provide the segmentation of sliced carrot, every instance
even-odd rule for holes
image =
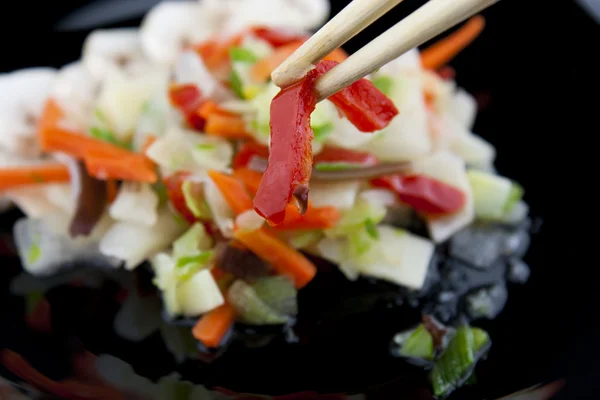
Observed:
[[[215,113],[210,115],[206,120],[204,129],[206,134],[223,137],[231,139],[244,139],[251,138],[251,135],[247,132],[245,120],[239,116],[220,114]]]
[[[335,61],[339,63],[343,62],[344,61],[349,57],[347,53],[341,48],[337,48],[323,59],[323,60],[330,61]]]
[[[316,267],[305,256],[282,241],[266,229],[262,229],[251,231],[240,229],[234,230],[234,237],[259,257],[271,264],[278,274],[289,275],[294,281],[297,288],[303,287],[314,278],[316,271]]]
[[[235,178],[244,184],[249,192],[254,196],[258,190],[259,185],[263,175],[259,172],[251,170],[247,168],[240,168],[233,171],[233,175]]]
[[[52,163],[54,164],[39,165],[10,168],[0,168],[0,191],[19,186],[42,183],[55,183],[68,182],[70,178],[68,169],[65,165],[58,163]]]
[[[216,114],[223,115],[227,115],[229,116],[234,114],[224,109],[214,102],[209,100],[207,100],[202,104],[196,112],[201,118],[208,119],[212,115]]]
[[[114,200],[115,200],[118,194],[118,190],[119,190],[117,183],[117,181],[113,179],[109,179],[106,183],[107,187],[107,199],[110,205]]]
[[[54,99],[50,98],[46,101],[41,117],[38,122],[38,135],[41,147],[44,148],[46,140],[50,136],[51,130],[59,126],[59,121],[64,117],[64,113],[58,104]]]
[[[42,150],[49,152],[63,152],[71,155],[77,158],[84,158],[91,153],[100,154],[107,157],[126,157],[136,154],[127,150],[107,142],[79,133],[55,127],[56,128],[49,128],[44,130],[46,135],[42,144]]]
[[[193,336],[207,347],[214,348],[218,347],[224,337],[235,321],[236,313],[233,307],[226,303],[221,306],[209,312],[201,317],[192,330]]]
[[[148,135],[146,138],[141,150],[141,153],[145,155],[148,149],[157,139],[157,137],[153,135]]]
[[[243,184],[233,177],[211,169],[208,174],[236,215],[249,210],[253,209],[253,202],[244,187]]]
[[[158,178],[154,169],[148,164],[148,160],[141,154],[131,154],[125,157],[113,157],[107,156],[102,153],[91,153],[85,158],[85,162],[88,173],[95,178],[107,180],[107,179],[128,180],[143,182],[155,183]]]
[[[258,82],[263,82],[269,80],[272,71],[276,68],[302,45],[304,41],[295,41],[278,48],[270,55],[260,60],[251,67],[250,71],[250,75],[252,79]]]
[[[337,208],[331,206],[321,207],[312,207],[309,203],[309,207],[304,215],[300,214],[296,206],[292,205],[289,205],[286,211],[286,216],[283,222],[273,228],[277,230],[319,229],[327,229],[335,226],[341,217],[341,214]]]
[[[485,21],[484,17],[477,15],[472,18],[460,28],[451,34],[425,49],[421,53],[421,59],[423,67],[427,69],[437,69],[443,66],[456,56],[462,50],[475,40],[485,27]]]

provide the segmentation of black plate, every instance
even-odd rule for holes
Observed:
[[[479,324],[489,332],[494,342],[489,358],[477,368],[477,385],[457,392],[452,399],[493,399],[538,383],[566,379],[566,385],[556,399],[597,398],[600,385],[598,338],[598,302],[590,270],[598,267],[584,258],[583,240],[576,239],[576,221],[585,218],[588,210],[570,202],[581,197],[574,183],[577,173],[567,172],[580,158],[582,144],[574,141],[597,135],[597,126],[585,133],[575,127],[581,121],[579,105],[585,88],[590,91],[597,72],[583,42],[598,43],[598,26],[572,2],[503,1],[484,13],[489,24],[480,38],[451,64],[458,71],[457,82],[485,104],[474,129],[498,148],[497,167],[502,174],[514,178],[526,188],[526,199],[535,214],[546,221],[525,260],[532,266],[532,277],[524,287],[512,288],[506,308],[495,321]],[[261,349],[238,349],[208,366],[188,361],[176,369],[188,379],[241,392],[280,394],[304,391],[368,393],[367,399],[426,398],[426,383],[418,369],[390,357],[387,346],[392,333],[418,320],[419,312],[378,309],[347,320],[332,330],[325,326],[310,345],[290,346],[279,342]],[[70,353],[83,345],[94,353],[111,353],[133,365],[137,373],[155,380],[177,368],[156,335],[135,346],[112,333],[110,319],[116,309],[100,295],[73,288],[59,293],[53,301],[61,305],[55,315],[67,331],[64,335],[39,335],[26,330],[23,321],[23,302],[7,294],[9,278],[18,274],[20,266],[9,258],[0,256],[2,287],[0,348],[10,348],[22,354],[41,371],[54,379],[65,379],[71,372]],[[84,1],[63,1],[30,5],[13,3],[18,17],[3,24],[3,53],[0,70],[5,71],[37,65],[60,66],[78,58],[86,32],[59,33],[52,30],[53,23]],[[424,2],[408,0],[347,45],[348,51],[356,50]],[[2,232],[9,232],[15,213],[0,217]],[[82,317],[78,310],[92,305],[95,313]],[[348,1],[332,1],[334,13],[340,10]],[[559,211],[570,219],[564,227],[559,224]],[[126,20],[113,26],[131,26],[140,20]],[[558,128],[566,118],[571,130]],[[119,288],[108,284],[103,291],[115,291]],[[10,373],[0,367],[0,375],[10,378]],[[557,208],[552,200],[562,200]],[[587,104],[598,104],[596,97]],[[590,192],[588,202],[595,202]]]

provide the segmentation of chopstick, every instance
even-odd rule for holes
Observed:
[[[304,77],[314,64],[359,33],[403,0],[354,0],[311,37],[278,67],[271,74],[272,81],[279,87],[284,87],[294,83]]]
[[[431,0],[365,46],[317,80],[315,87],[319,101],[323,100],[371,73],[415,47],[419,46],[434,37],[495,3],[500,0]],[[366,18],[355,14],[357,8],[365,12],[363,8],[355,7],[345,13],[357,1],[362,7],[367,3],[363,0],[355,0],[314,35],[315,40],[309,40],[273,72],[272,78],[274,83],[283,87],[301,79],[312,65],[366,27],[365,23],[374,21],[373,17]],[[344,32],[354,32],[352,36],[343,36],[339,33],[327,32],[321,35],[321,31],[334,22],[333,26],[344,26]],[[354,25],[358,23],[359,29]],[[316,54],[320,57],[315,59]]]

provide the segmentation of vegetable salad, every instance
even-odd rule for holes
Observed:
[[[452,70],[445,65],[483,30],[483,17],[476,16],[438,43],[423,50],[414,49],[319,104],[312,88],[318,77],[348,57],[342,48],[332,52],[299,82],[280,91],[270,80],[270,73],[308,38],[309,34],[327,19],[328,2],[320,0],[297,2],[248,0],[241,2],[208,0],[158,4],[147,16],[139,29],[97,30],[87,37],[81,59],[58,70],[35,68],[0,75],[0,87],[13,96],[3,96],[0,112],[0,203],[4,209],[14,203],[26,215],[13,228],[24,270],[45,277],[72,263],[82,261],[131,270],[150,263],[168,318],[199,318],[192,335],[206,347],[219,347],[235,322],[253,325],[290,324],[298,312],[297,293],[319,273],[310,258],[317,257],[333,262],[349,281],[364,276],[384,280],[413,291],[422,290],[436,246],[447,241],[477,221],[514,225],[524,220],[528,212],[521,185],[494,172],[495,147],[472,132],[477,110],[475,99],[455,84]],[[466,339],[471,356],[482,348],[485,332],[462,326],[447,349],[465,349]],[[406,342],[414,354],[433,360],[433,345],[423,329],[417,328]],[[448,350],[433,370],[435,390],[458,383],[442,381]],[[412,215],[426,224],[426,234],[412,230]],[[282,12],[260,12],[274,7]]]

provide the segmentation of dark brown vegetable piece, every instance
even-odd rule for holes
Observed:
[[[271,268],[269,264],[265,262],[249,250],[244,249],[237,243],[232,241],[228,243],[222,242],[217,245],[216,250],[216,257],[215,264],[223,271],[229,273],[239,278],[250,281],[270,275]]]
[[[72,168],[73,172],[72,180],[74,186],[79,188],[76,201],[76,210],[70,226],[70,235],[74,237],[82,235],[86,236],[90,234],[102,216],[106,208],[108,200],[107,182],[90,177],[86,170],[84,162],[78,161],[75,168]]]
[[[431,335],[433,340],[434,347],[437,351],[444,347],[444,338],[448,330],[438,321],[430,315],[426,314],[422,316],[422,321],[423,325]]]

